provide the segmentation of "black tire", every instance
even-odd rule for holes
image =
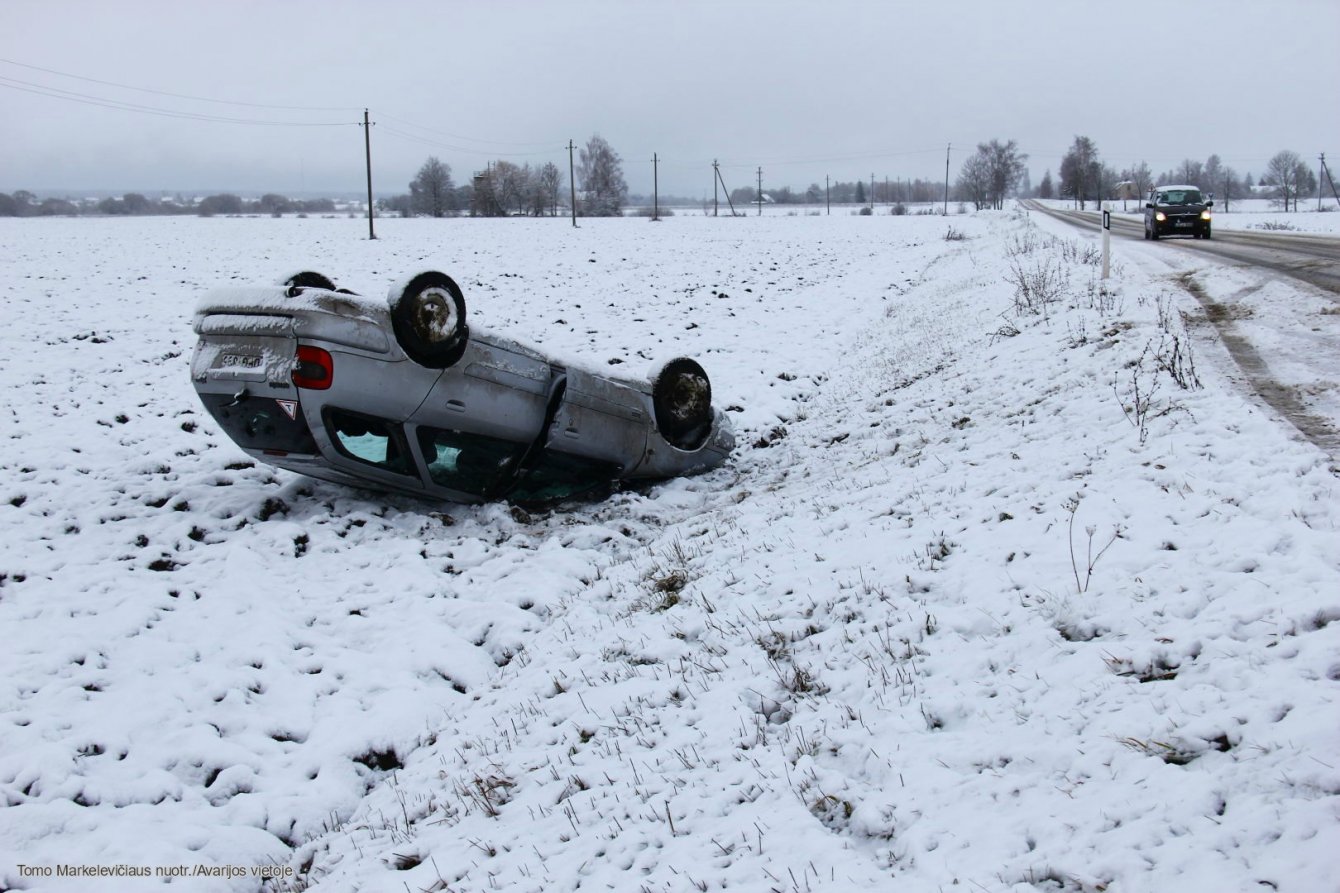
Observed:
[[[332,279],[318,272],[308,270],[295,273],[283,279],[279,285],[290,289],[290,296],[297,296],[293,289],[316,288],[331,291],[336,291],[336,284]]]
[[[420,365],[430,368],[447,368],[459,360],[468,342],[465,302],[460,288],[448,275],[437,271],[427,271],[417,275],[398,291],[393,288],[389,297],[390,315],[397,342],[408,357]]]
[[[652,397],[657,427],[664,439],[674,447],[688,451],[696,450],[705,443],[711,431],[712,420],[711,387],[707,374],[695,360],[679,358],[666,363],[652,381]]]
[[[1203,238],[1207,240],[1211,240],[1211,229],[1208,225],[1204,230],[1203,234]]]
[[[1150,240],[1150,231],[1148,227],[1149,226],[1145,226],[1143,230],[1143,236],[1144,240]]]
[[[1156,225],[1155,227],[1151,228],[1150,234],[1150,238],[1156,241],[1160,239],[1160,236]]]

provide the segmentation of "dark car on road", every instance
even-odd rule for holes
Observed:
[[[198,338],[191,366],[192,381],[204,406],[239,447],[259,461],[334,482],[466,503],[503,499],[524,502],[561,498],[619,480],[665,478],[708,469],[724,461],[735,444],[730,423],[712,404],[709,377],[696,360],[680,357],[655,366],[646,379],[615,377],[560,361],[518,341],[466,326],[465,300],[456,282],[444,273],[429,270],[392,287],[387,300],[373,300],[337,287],[328,277],[311,272],[296,273],[275,286],[221,288],[208,293],[197,306],[193,325]]]
[[[1146,239],[1157,240],[1165,236],[1184,235],[1207,239],[1211,238],[1211,208],[1214,202],[1206,198],[1198,187],[1189,185],[1166,185],[1153,187],[1147,199],[1144,212],[1144,235]]]

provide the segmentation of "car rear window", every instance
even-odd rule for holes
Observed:
[[[405,450],[405,444],[398,428],[394,423],[373,417],[338,409],[328,409],[326,415],[327,425],[337,449],[346,456],[355,460],[393,473],[405,475],[414,474],[413,465]]]

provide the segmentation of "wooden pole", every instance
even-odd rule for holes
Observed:
[[[570,159],[570,197],[572,226],[577,228],[576,215],[575,184],[575,170],[573,158],[574,145],[571,138],[568,146]]]
[[[363,125],[365,133],[365,143],[367,186],[369,240],[376,240],[374,228],[373,209],[372,176],[370,154],[370,124],[368,111],[365,107]]]
[[[952,144],[947,144],[946,157],[946,169],[944,193],[944,199],[943,216],[947,216],[947,206],[949,191],[949,178],[950,156]]]

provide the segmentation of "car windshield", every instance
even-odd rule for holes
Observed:
[[[1202,203],[1202,195],[1199,189],[1171,189],[1159,193],[1159,204],[1178,205],[1198,204]]]

